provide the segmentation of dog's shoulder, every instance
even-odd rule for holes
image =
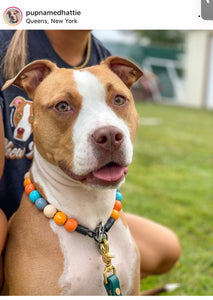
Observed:
[[[16,212],[11,218],[9,222],[9,231],[4,264],[5,264],[5,272],[10,269],[10,273],[6,277],[8,281],[7,284],[10,288],[9,293],[17,295],[21,294],[28,295],[43,295],[44,290],[47,296],[50,293],[58,296],[61,292],[56,274],[61,274],[64,266],[63,256],[61,252],[60,244],[57,235],[51,230],[48,219],[44,217],[40,211],[37,211],[26,195],[23,195],[19,209]],[[48,289],[46,289],[46,280],[48,277]]]

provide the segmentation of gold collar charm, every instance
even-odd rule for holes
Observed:
[[[114,266],[112,264],[110,259],[114,257],[109,253],[109,244],[106,238],[104,236],[102,240],[99,244],[99,250],[102,255],[102,259],[105,264],[105,267],[103,275],[104,277],[104,285],[109,296],[122,296],[120,288],[119,280],[117,276],[116,275],[116,270]],[[112,271],[114,273],[113,274],[107,277],[107,274]]]

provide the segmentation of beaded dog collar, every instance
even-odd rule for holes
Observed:
[[[114,223],[119,217],[119,212],[122,207],[122,195],[118,189],[116,192],[116,198],[113,210],[108,220],[104,226],[99,225],[95,230],[91,230],[84,226],[79,224],[78,221],[72,218],[68,218],[63,212],[57,210],[53,205],[48,203],[40,194],[35,188],[34,184],[30,181],[29,172],[25,174],[24,186],[26,194],[28,195],[31,202],[35,204],[36,208],[41,211],[43,211],[44,216],[50,219],[53,218],[56,224],[60,225],[64,225],[65,229],[70,232],[74,232],[75,231],[93,238],[96,242],[100,243],[103,234],[107,236],[107,232],[110,230]]]
[[[122,207],[122,195],[119,189],[116,192],[116,197],[114,206],[111,214],[105,225],[100,224],[93,230],[79,224],[78,221],[72,218],[68,218],[63,212],[57,210],[53,205],[48,203],[40,194],[31,181],[29,172],[27,172],[24,177],[24,182],[25,192],[29,197],[30,201],[35,204],[35,205],[38,210],[43,211],[44,216],[50,219],[54,219],[55,223],[61,226],[64,225],[64,228],[69,232],[77,232],[94,239],[98,243],[98,247],[100,252],[102,256],[102,259],[105,264],[104,274],[104,285],[108,295],[121,296],[120,286],[118,277],[116,276],[116,272],[115,267],[111,264],[111,260],[112,256],[109,252],[109,246],[107,233],[111,228],[115,222],[119,217],[119,212]],[[110,273],[113,272],[113,274],[107,277],[107,273]]]

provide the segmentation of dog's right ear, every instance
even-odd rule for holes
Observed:
[[[141,70],[132,62],[128,60],[121,57],[115,56],[111,56],[107,58],[100,64],[104,64],[107,65],[110,70],[116,74],[125,84],[130,89],[134,82],[136,82],[143,74],[142,70]]]
[[[3,91],[3,90],[7,89],[10,85],[14,85],[25,90],[28,94],[30,98],[33,98],[34,92],[36,88],[44,78],[50,74],[53,70],[57,68],[55,64],[48,60],[37,60],[27,65],[13,78],[9,80],[7,80],[1,90]]]

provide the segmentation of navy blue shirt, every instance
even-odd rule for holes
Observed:
[[[24,190],[23,183],[24,175],[30,168],[32,160],[33,154],[32,119],[33,121],[32,110],[32,102],[29,98],[26,92],[14,86],[12,86],[0,93],[0,108],[2,112],[5,135],[5,166],[3,176],[0,180],[0,208],[4,211],[8,218],[12,215],[14,211],[18,208],[22,194]],[[28,30],[28,63],[37,59],[48,59],[57,64],[58,67],[71,68],[71,66],[61,59],[52,47],[44,31],[42,30]],[[91,43],[90,56],[86,67],[98,64],[111,54],[93,35],[91,35]],[[3,30],[0,33],[0,58],[2,59],[4,56],[10,41],[15,31]],[[4,83],[3,75],[0,75],[0,86],[2,87]]]

